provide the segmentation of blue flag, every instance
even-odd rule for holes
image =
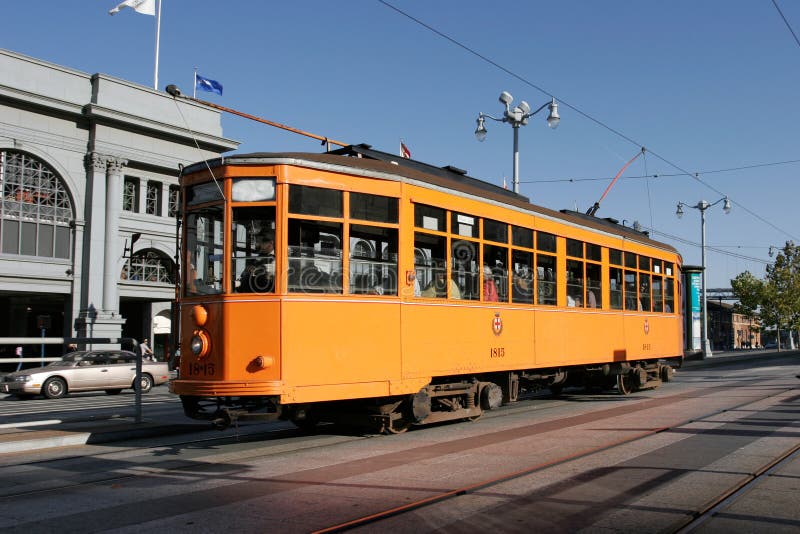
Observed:
[[[217,81],[211,79],[205,78],[199,75],[196,75],[196,88],[204,91],[213,92],[218,94],[221,96],[223,93],[223,86]]]

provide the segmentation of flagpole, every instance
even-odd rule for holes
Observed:
[[[154,89],[158,91],[158,76],[159,56],[160,34],[161,5],[161,0],[157,0],[156,28],[155,47],[154,77]]]
[[[196,98],[197,78],[197,72],[198,68],[196,66],[194,69],[193,92],[193,98]]]

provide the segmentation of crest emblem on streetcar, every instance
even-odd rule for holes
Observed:
[[[499,335],[503,329],[503,325],[502,320],[499,313],[495,313],[495,315],[492,321],[492,330],[495,335]]]
[[[649,326],[649,321],[646,319],[645,318],[643,329],[644,327],[644,332],[646,335],[649,334],[650,327]]]

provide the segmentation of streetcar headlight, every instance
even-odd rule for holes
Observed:
[[[203,342],[202,338],[198,335],[193,335],[191,342],[190,347],[194,355],[198,355],[202,352],[203,346]]]
[[[208,355],[210,350],[210,338],[207,332],[200,330],[196,330],[190,342],[190,350],[196,357],[202,358]]]

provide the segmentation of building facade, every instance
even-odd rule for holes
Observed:
[[[139,85],[102,74],[88,74],[0,49],[0,190],[0,337],[25,336],[151,338],[160,354],[165,353],[174,291],[179,167],[235,149],[239,143],[223,137],[219,111]],[[0,357],[12,355],[16,348],[0,345]],[[25,354],[39,354],[39,346],[23,347]],[[60,354],[63,347],[51,347],[47,352]]]
[[[713,351],[720,351],[735,350],[762,347],[762,342],[759,321],[745,316],[734,311],[734,305],[726,303],[709,300],[708,304],[709,336]]]

